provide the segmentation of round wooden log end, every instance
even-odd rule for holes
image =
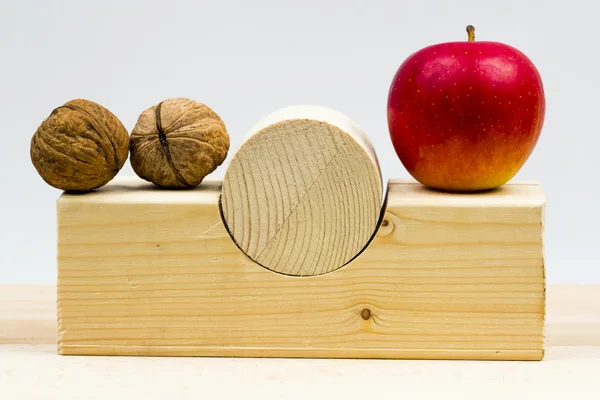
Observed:
[[[221,203],[225,225],[239,248],[260,265],[278,273],[297,276],[312,276],[331,272],[343,266],[363,250],[376,230],[382,207],[383,186],[381,173],[373,147],[358,125],[339,112],[319,106],[294,106],[279,110],[263,118],[256,124],[232,158],[223,181]]]

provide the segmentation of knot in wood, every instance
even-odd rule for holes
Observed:
[[[366,308],[361,311],[361,316],[364,320],[368,320],[371,316],[371,312],[370,309]]]
[[[381,236],[380,237],[389,235],[394,229],[394,225],[392,221],[392,215],[387,212],[386,212],[377,232],[377,236]]]

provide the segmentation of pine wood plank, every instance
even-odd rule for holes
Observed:
[[[0,285],[0,345],[9,344],[57,344],[57,328],[56,285]],[[600,285],[588,284],[549,284],[547,290],[546,341],[548,346],[600,346]],[[175,315],[170,319],[177,319]]]
[[[59,229],[58,258],[59,352],[65,354],[198,355],[222,356],[515,359],[541,359],[544,349],[544,269],[542,248],[544,195],[538,185],[515,185],[480,196],[436,194],[436,201],[417,184],[391,181],[384,221],[373,241],[360,256],[342,269],[320,276],[299,278],[277,274],[254,263],[235,246],[221,222],[218,206],[218,182],[185,193],[160,191],[133,179],[120,179],[109,188],[84,196],[63,195],[58,202]]]

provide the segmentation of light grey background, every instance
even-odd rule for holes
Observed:
[[[330,107],[345,113],[361,125],[375,145],[385,177],[409,177],[394,152],[388,135],[385,110],[388,87],[398,66],[411,53],[427,45],[445,41],[466,40],[465,25],[475,24],[477,40],[503,41],[522,50],[535,62],[542,76],[547,94],[547,114],[544,130],[535,152],[515,179],[541,181],[547,193],[547,274],[549,283],[600,283],[597,228],[600,222],[598,211],[599,136],[600,32],[598,3],[590,0],[548,1],[500,0],[436,1],[313,1],[111,1],[13,1],[0,3],[0,112],[1,120],[0,145],[0,283],[54,283],[56,275],[56,200],[61,192],[43,183],[30,162],[29,146],[32,133],[53,108],[73,98],[86,98],[104,105],[118,116],[130,131],[141,111],[169,97],[189,97],[206,103],[225,119],[235,150],[252,124],[266,113],[292,104],[311,103]],[[120,174],[133,175],[128,162]],[[228,160],[213,176],[223,176]]]

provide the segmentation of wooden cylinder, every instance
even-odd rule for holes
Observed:
[[[238,247],[253,260],[264,267],[282,274],[301,276],[319,275],[341,268],[363,250],[376,230],[382,207],[383,189],[382,177],[377,157],[372,145],[358,125],[341,113],[321,106],[293,106],[276,111],[257,122],[233,156],[224,176],[221,197],[221,205],[224,224]]]

